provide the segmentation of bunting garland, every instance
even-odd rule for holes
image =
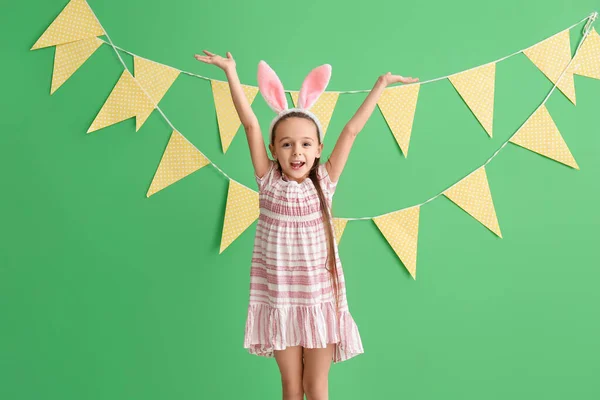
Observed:
[[[88,133],[114,124],[132,117],[136,118],[137,132],[156,107],[172,129],[172,133],[148,190],[147,198],[211,163],[229,180],[229,185],[220,248],[220,254],[259,217],[259,194],[234,180],[213,163],[175,128],[161,110],[158,105],[182,71],[129,53],[134,57],[135,76],[130,72],[110,39],[85,0],[71,0],[33,46],[32,50],[56,45],[51,93],[55,92],[104,42],[98,36],[106,36],[124,67],[124,71],[90,127]],[[588,17],[583,36],[571,60],[569,31],[572,27],[522,51],[554,85],[542,104],[500,149],[509,142],[579,170],[579,168],[544,103],[556,87],[575,105],[574,74],[600,79],[600,37],[591,25],[597,17],[597,12]],[[416,268],[420,207],[438,197],[444,195],[496,235],[502,237],[485,169],[485,165],[495,157],[497,151],[486,163],[442,192],[423,203],[375,217],[347,218],[332,218],[335,238],[338,245],[349,221],[372,219],[412,277],[416,280]],[[495,69],[497,61],[445,77],[449,80],[489,136],[493,136]],[[414,84],[385,88],[377,104],[404,156],[407,157],[420,86],[428,81]],[[211,83],[222,146],[222,152],[226,152],[241,124],[233,103],[227,82],[208,79]],[[324,134],[330,122],[340,94],[345,92],[325,92],[311,109],[321,120]],[[258,92],[258,87],[242,85],[247,100],[251,105]],[[298,91],[289,91],[295,105],[298,99]]]

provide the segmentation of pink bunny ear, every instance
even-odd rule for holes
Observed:
[[[257,75],[259,90],[261,94],[269,106],[278,114],[282,111],[288,109],[288,105],[283,86],[280,80],[275,72],[266,62],[261,60],[258,66],[258,71]]]
[[[299,108],[310,109],[325,90],[330,80],[332,67],[328,63],[315,68],[308,74],[303,83],[299,92],[298,105]]]

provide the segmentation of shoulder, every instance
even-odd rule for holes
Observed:
[[[319,179],[320,180],[325,179],[329,174],[326,167],[326,163],[320,163],[317,169],[317,176]]]
[[[277,168],[275,167],[276,163],[272,160],[269,160],[269,166],[266,173],[261,177],[260,177],[255,174],[255,178],[260,190],[261,190],[272,180],[272,176],[277,172]]]

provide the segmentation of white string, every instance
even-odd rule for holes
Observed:
[[[499,62],[534,47],[537,43],[533,45],[491,62],[484,64],[459,72],[460,73],[468,71],[491,64]],[[167,66],[180,72],[191,76],[211,81],[222,82],[228,83],[227,82],[207,77],[178,69],[164,64],[158,63],[158,64]],[[420,85],[433,82],[447,78],[451,76],[459,74],[455,73],[450,75],[435,78],[425,81],[407,84],[401,86]],[[114,45],[110,40],[107,34],[110,44],[101,39],[104,43],[109,44],[114,48],[122,51],[132,56],[147,60],[156,63],[156,62],[137,55],[133,53]],[[363,90],[335,91],[326,91],[326,93],[331,93],[348,94],[369,92],[373,89],[367,89]],[[593,15],[597,15],[596,11],[589,16],[561,31],[558,33],[571,29],[587,19],[591,19],[587,23],[589,24]],[[289,93],[298,91],[287,90],[283,90]]]
[[[112,47],[124,68],[133,76],[117,50],[118,49],[130,55],[154,62],[145,58],[123,49],[115,45],[95,14],[93,13],[95,18],[102,29],[109,42],[108,43]],[[592,14],[564,30],[569,30],[587,19],[589,19],[584,28],[584,35],[577,48],[576,54],[592,26],[597,16],[597,12],[593,12]],[[378,216],[372,217],[346,218],[340,218],[347,220],[364,220],[371,219],[390,214],[399,211],[423,205],[431,201],[440,196],[444,192],[440,192],[435,196],[420,204],[408,207]],[[202,154],[209,162],[216,169],[227,178],[250,190],[254,190],[233,179],[214,163],[203,153],[192,144],[185,136],[181,135],[188,143]],[[154,108],[158,110],[165,120],[173,130],[180,132],[174,126],[161,109],[148,94],[135,78],[134,80],[145,94],[150,101],[154,104]],[[484,166],[492,160],[514,135],[512,135],[482,166]],[[203,76],[180,70],[170,67],[182,73],[208,80],[215,80]],[[495,61],[485,64],[486,65],[503,60],[519,53],[532,47],[527,48],[511,54]],[[359,90],[355,91],[341,91],[336,93],[349,93],[368,92],[371,90]],[[446,78],[449,76],[445,76],[420,83],[422,84]],[[479,167],[469,174],[448,188],[448,189],[472,174],[481,167]],[[554,85],[542,103],[542,106],[555,88],[556,84]],[[573,60],[572,58],[568,65],[558,79],[557,84]]]
[[[441,192],[422,203],[373,217],[348,218],[336,217],[338,218],[348,220],[364,220],[376,218],[411,208],[419,207],[435,199],[440,196],[449,189],[468,177],[489,163],[509,142],[518,132],[521,127],[532,117],[539,108],[543,106],[554,90],[557,86],[558,83],[571,64],[585,39],[591,29],[593,22],[597,16],[597,11],[588,16],[589,20],[584,29],[584,34],[578,45],[574,55],[556,81],[544,100],[542,102],[530,116],[515,132],[510,138],[506,140],[494,154],[482,165]]]

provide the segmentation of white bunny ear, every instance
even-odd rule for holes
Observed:
[[[298,107],[309,110],[325,90],[330,80],[332,67],[328,63],[315,68],[308,74],[303,83],[300,90],[298,100]]]
[[[275,72],[266,62],[261,60],[259,63],[257,76],[259,91],[269,106],[278,114],[282,111],[288,109],[288,105],[283,86],[280,80]]]

